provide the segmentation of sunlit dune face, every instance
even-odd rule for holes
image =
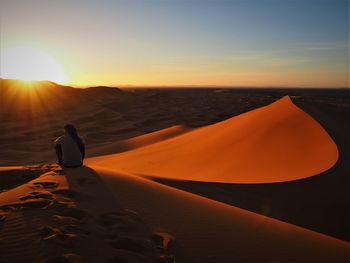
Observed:
[[[323,128],[310,116],[292,103],[288,96],[267,106],[259,108],[218,123],[197,129],[179,136],[120,154],[112,155],[108,157],[89,161],[89,164],[123,170],[131,173],[185,180],[231,183],[266,183],[283,182],[301,179],[316,175],[332,167],[338,159],[338,150],[336,144]]]
[[[49,80],[58,83],[62,84],[66,82],[68,78],[62,66],[51,56],[45,52],[35,48],[29,47],[16,47],[12,48],[9,48],[1,51],[1,77],[5,78],[16,79],[25,81],[40,80]],[[26,85],[29,87],[31,85]]]

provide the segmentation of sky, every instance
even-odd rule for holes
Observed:
[[[40,77],[45,70],[53,73],[41,77],[57,76],[57,80],[73,86],[90,86],[99,85],[122,86],[220,86],[349,87],[349,0],[138,0],[101,0],[97,1],[62,0],[58,1],[40,0],[0,0],[0,72],[2,78],[11,77],[10,68]],[[23,55],[18,48],[25,50],[37,50],[27,55]]]

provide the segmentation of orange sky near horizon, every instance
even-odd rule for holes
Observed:
[[[47,3],[39,0],[17,1],[3,0],[0,4],[1,23],[0,38],[1,78],[12,78],[30,80],[47,80],[78,87],[103,85],[110,86],[191,86],[310,87],[349,87],[349,57],[347,1],[319,0],[317,5],[302,0],[289,2],[272,0],[263,1],[201,1],[200,6],[196,0],[172,2],[162,1],[83,1]]]

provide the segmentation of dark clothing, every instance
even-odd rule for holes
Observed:
[[[66,134],[62,136],[61,136],[55,141],[56,143],[55,147],[56,153],[58,159],[58,163],[66,167],[78,167],[82,165],[83,164],[83,160],[85,156],[85,146],[82,140],[79,136],[79,141],[72,137],[72,136]]]

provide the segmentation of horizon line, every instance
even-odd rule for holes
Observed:
[[[23,82],[48,82],[53,83],[57,85],[83,89],[88,88],[97,87],[120,88],[124,89],[131,88],[160,88],[158,89],[165,88],[201,88],[232,89],[253,89],[251,88],[258,89],[350,89],[350,85],[348,86],[305,86],[291,85],[285,86],[281,85],[267,85],[261,86],[251,85],[217,85],[213,84],[203,85],[186,84],[176,85],[144,85],[122,84],[109,84],[111,85],[99,84],[81,85],[70,83],[60,83],[45,79],[41,80],[23,80],[19,79],[7,78],[0,77],[0,80],[25,81]]]

